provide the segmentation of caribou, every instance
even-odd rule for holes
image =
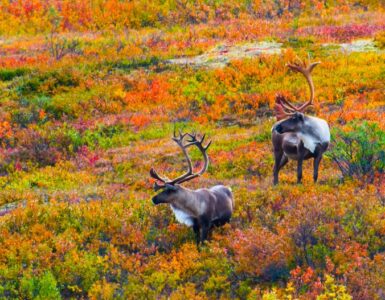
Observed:
[[[172,180],[159,176],[153,167],[150,171],[150,176],[155,179],[154,188],[156,192],[161,191],[152,198],[152,202],[156,205],[164,203],[169,204],[178,222],[193,228],[198,246],[206,240],[210,229],[214,226],[221,226],[229,222],[233,212],[234,204],[231,188],[221,185],[217,185],[210,188],[203,188],[195,190],[191,190],[180,185],[184,182],[189,181],[205,173],[209,165],[209,159],[207,153],[208,148],[211,144],[211,140],[205,147],[204,144],[205,134],[199,139],[195,133],[192,134],[179,132],[179,136],[174,132],[172,139],[179,147],[182,151],[187,162],[188,169],[186,173]],[[186,149],[192,146],[196,146],[203,156],[204,162],[203,166],[199,171],[194,173],[192,163]]]
[[[301,183],[302,179],[302,169],[303,161],[312,158],[314,159],[313,166],[313,180],[317,183],[319,165],[321,161],[323,154],[328,148],[330,141],[330,134],[329,127],[326,121],[322,119],[304,114],[305,109],[313,104],[314,96],[314,86],[311,74],[312,70],[321,62],[316,62],[308,64],[301,62],[286,65],[293,71],[303,74],[310,88],[310,99],[301,106],[295,106],[287,100],[284,96],[280,95],[276,96],[275,112],[277,121],[272,128],[272,141],[275,161],[273,170],[274,180],[274,185],[278,184],[278,175],[280,170],[288,163],[289,159],[297,161],[297,183]]]

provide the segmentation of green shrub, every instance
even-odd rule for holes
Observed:
[[[22,128],[27,128],[29,124],[36,123],[39,119],[38,112],[36,111],[32,111],[28,109],[22,109],[20,110],[16,110],[12,112],[11,116],[12,123],[16,124]]]
[[[151,57],[147,57],[140,59],[129,60],[125,59],[113,62],[107,62],[106,65],[110,66],[115,69],[119,69],[128,71],[140,68],[148,68],[152,66],[158,66],[161,62],[160,58],[159,58],[155,56],[149,56]]]
[[[44,96],[57,94],[61,92],[67,92],[71,89],[80,85],[80,76],[74,69],[70,68],[61,68],[61,69],[53,71],[29,74],[29,76],[24,76],[18,84],[16,88],[17,93],[21,96],[29,96],[34,94],[39,96],[46,95]]]
[[[112,138],[117,135],[119,135],[122,131],[122,127],[117,125],[115,126],[106,126],[102,125],[97,128],[98,129],[92,130],[88,130],[84,132],[82,139],[84,144],[93,149],[100,147],[104,149],[108,149],[112,147],[113,146],[113,142]]]
[[[0,70],[0,80],[3,81],[9,81],[16,77],[24,75],[27,72],[25,71],[27,70],[18,68],[19,69],[15,69],[7,70],[9,69]]]
[[[23,277],[21,281],[21,287],[23,299],[32,299],[41,300],[46,299],[48,300],[61,299],[60,293],[58,288],[56,279],[50,271],[47,272],[40,276],[41,277],[33,278]]]
[[[338,166],[342,174],[343,178],[350,177],[364,178],[370,182],[372,182],[376,173],[384,173],[385,169],[385,132],[379,128],[376,123],[361,122],[363,123],[356,123],[348,124],[348,130],[343,130],[337,127],[332,133],[332,140],[334,140],[334,146],[328,154]]]

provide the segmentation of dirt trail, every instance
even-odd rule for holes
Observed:
[[[189,65],[199,67],[220,68],[226,66],[231,60],[247,58],[263,55],[269,55],[280,54],[284,49],[282,43],[264,41],[266,42],[259,42],[243,44],[229,45],[220,45],[210,50],[203,54],[197,56],[171,59],[166,62],[177,65]],[[373,40],[367,39],[363,39],[359,40],[356,40],[349,43],[326,43],[322,44],[322,47],[331,47],[331,51],[341,51],[349,53],[352,52],[373,52],[384,53],[385,51],[378,49],[375,45]]]

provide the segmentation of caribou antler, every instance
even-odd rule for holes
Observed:
[[[274,110],[275,108],[275,113],[277,120],[280,120],[285,118],[286,117],[294,114],[293,108],[291,107],[291,103],[289,107],[285,104],[287,103],[289,104],[286,99],[282,94],[277,94],[275,100],[275,105]]]
[[[299,62],[291,63],[287,64],[287,67],[296,72],[303,74],[307,81],[310,89],[310,96],[309,100],[302,105],[297,107],[290,103],[284,96],[280,95],[276,95],[276,103],[275,107],[276,115],[277,119],[279,120],[287,116],[293,115],[296,112],[303,112],[308,106],[313,105],[314,95],[314,85],[312,80],[311,73],[315,66],[321,62],[313,62],[308,65],[304,62],[300,61]]]
[[[307,106],[308,106],[313,104],[314,96],[314,85],[312,80],[311,73],[315,66],[321,63],[319,62],[314,62],[307,65],[303,62],[299,63],[289,64],[286,65],[292,70],[303,74],[305,77],[308,83],[310,90],[310,97],[308,101],[301,106],[297,108],[296,106],[295,109],[302,112]]]
[[[190,138],[188,141],[189,143],[185,145],[186,148],[192,145],[195,145],[201,152],[204,158],[204,164],[202,168],[198,173],[193,173],[191,170],[191,174],[181,179],[179,177],[177,183],[179,184],[183,182],[188,181],[199,176],[200,176],[205,173],[208,167],[209,163],[209,159],[207,154],[207,150],[211,144],[211,140],[206,146],[203,146],[203,142],[205,138],[205,133],[200,140],[197,140],[197,136],[196,133],[191,134],[187,133]]]
[[[203,142],[205,138],[204,134],[200,140],[197,139],[196,133],[191,134],[187,133],[183,134],[179,130],[179,135],[177,136],[174,129],[172,140],[176,142],[181,149],[187,161],[188,169],[186,173],[172,180],[167,179],[169,178],[159,176],[157,172],[152,167],[150,171],[150,176],[155,179],[164,183],[163,185],[159,185],[156,181],[154,187],[155,191],[165,187],[167,185],[172,185],[179,184],[183,182],[187,181],[202,175],[207,169],[209,164],[209,159],[207,154],[207,150],[211,144],[211,140],[206,146],[203,146]],[[204,159],[204,165],[200,171],[194,174],[191,159],[187,152],[187,148],[194,145],[200,150],[203,155]],[[187,135],[190,137],[186,144],[183,143],[184,139]]]

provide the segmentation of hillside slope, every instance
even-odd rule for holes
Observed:
[[[234,16],[236,3],[231,1],[229,6],[196,7],[193,12],[207,11],[208,20],[196,14],[186,21],[170,7],[162,6],[164,10],[173,12],[175,19],[162,17],[155,8],[139,21],[123,10],[122,14],[104,15],[110,26],[93,28],[102,18],[96,8],[83,8],[96,19],[83,24],[76,9],[49,10],[45,5],[33,7],[27,23],[2,31],[0,42],[0,299],[231,299],[383,299],[385,283],[385,178],[379,167],[372,177],[342,178],[339,168],[329,155],[322,160],[318,185],[312,182],[312,161],[305,161],[303,185],[296,185],[296,166],[292,161],[280,172],[280,185],[272,186],[272,166],[271,127],[274,123],[273,109],[276,92],[281,92],[298,104],[309,96],[305,80],[284,66],[297,57],[322,61],[313,74],[316,91],[316,104],[308,113],[326,119],[333,130],[354,131],[352,122],[376,124],[378,131],[384,133],[385,89],[384,14],[382,8],[365,0],[354,6],[348,1],[329,8],[320,2],[313,13],[308,5],[284,8],[282,15],[270,15],[270,11],[280,11],[275,7],[257,7],[266,11],[264,16],[253,14],[259,9],[242,6],[238,17]],[[207,187],[220,183],[230,186],[234,192],[235,210],[231,223],[213,231],[209,241],[198,250],[191,230],[177,223],[169,206],[153,206],[150,199],[154,194],[149,173],[151,166],[170,177],[181,174],[186,167],[179,149],[170,139],[174,128],[205,133],[212,142],[209,152],[211,163],[206,175],[185,184],[189,188]],[[28,9],[14,5],[0,6],[2,16],[16,26]],[[199,152],[192,151],[195,167],[199,166]],[[274,52],[261,46],[274,45]],[[112,6],[122,2],[106,1]]]

